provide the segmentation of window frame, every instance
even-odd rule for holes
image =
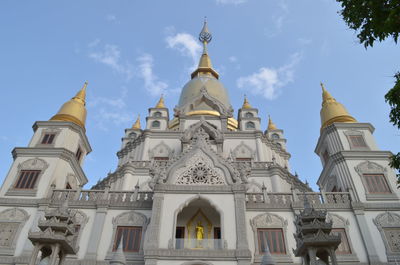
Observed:
[[[394,251],[392,249],[385,233],[385,231],[394,229],[399,230],[400,230],[400,215],[390,211],[387,211],[378,215],[377,215],[373,221],[377,228],[380,233],[382,241],[383,241],[385,248],[388,262],[398,262],[396,261],[400,259],[400,252]]]
[[[75,157],[79,163],[81,162],[84,154],[83,150],[80,145],[79,145],[75,153]]]
[[[266,244],[268,244],[268,246],[269,250],[272,255],[283,255],[287,254],[287,250],[284,242],[285,238],[283,231],[283,228],[257,228],[258,244],[259,248],[259,253],[261,254],[265,254],[265,248],[261,250],[262,243],[264,242],[262,242],[265,237],[266,240]],[[276,247],[279,248],[283,247],[283,252],[275,251],[275,248],[271,248],[270,246],[272,243],[272,241],[270,245],[269,240],[269,236],[266,232],[280,232],[281,238],[277,241],[281,241],[278,243],[280,244],[276,243]],[[267,235],[263,235],[263,239],[261,237],[261,232],[263,232]],[[278,245],[282,245],[280,246],[278,247]]]
[[[157,118],[161,118],[162,117],[162,113],[159,111],[157,111],[153,113],[152,117]]]
[[[357,172],[360,177],[364,187],[365,195],[366,200],[390,200],[397,199],[397,197],[391,184],[390,184],[387,172],[387,168],[380,165],[374,162],[366,160],[366,161],[360,163],[354,167],[355,171]],[[382,193],[370,192],[369,188],[369,184],[364,176],[366,174],[383,175],[385,181],[391,193]]]
[[[151,128],[153,128],[157,129],[161,128],[161,122],[157,120],[153,121],[151,123]],[[153,125],[156,124],[155,123],[159,125],[157,126]]]
[[[14,179],[10,186],[5,194],[7,196],[36,196],[38,186],[43,174],[44,174],[49,165],[45,160],[38,158],[33,158],[25,160],[17,165],[17,171],[14,176]],[[22,171],[34,171],[36,170],[40,171],[33,186],[33,188],[27,189],[16,188]]]
[[[345,135],[349,144],[349,149],[352,150],[370,150],[370,148],[368,145],[367,141],[365,140],[365,136],[363,132],[361,131],[350,130],[344,132]],[[363,141],[364,145],[360,146],[361,145],[357,145],[353,144],[355,143],[352,139],[352,137],[361,137],[362,141]]]
[[[255,123],[251,121],[249,121],[245,123],[245,129],[247,130],[251,130],[256,129]],[[254,127],[249,127],[249,125],[253,126]]]
[[[15,254],[17,242],[19,238],[20,233],[26,222],[29,218],[30,216],[24,209],[20,208],[10,208],[8,209],[3,209],[3,211],[0,211],[0,224],[6,224],[4,225],[10,224],[14,225],[15,231],[14,229],[12,240],[9,244],[9,246],[2,246],[0,249],[0,254],[7,255],[11,255],[11,256]]]
[[[141,248],[142,236],[142,227],[140,226],[117,226],[117,229],[115,235],[113,246],[113,252],[117,251],[118,248],[121,241],[121,237],[123,240],[123,250],[124,252],[137,253],[139,252]],[[133,249],[129,249],[130,242],[129,240],[131,235],[130,232],[135,230],[139,232],[135,232],[134,239],[132,243],[132,245]],[[124,233],[125,235],[125,230],[128,230],[128,239],[124,238],[123,237]],[[124,243],[125,241],[125,245],[124,247]]]
[[[276,214],[270,213],[263,213],[256,216],[250,220],[250,224],[252,228],[253,232],[254,244],[254,262],[257,263],[261,262],[264,253],[260,249],[260,244],[258,236],[258,229],[282,229],[283,242],[286,253],[284,254],[271,253],[275,261],[281,263],[293,263],[293,259],[289,252],[290,249],[288,244],[287,237],[287,231],[288,221],[282,217]]]
[[[390,194],[392,193],[385,177],[384,174],[380,174],[364,173],[363,176],[365,182],[368,193],[373,194]],[[382,191],[373,191],[373,188],[381,185]],[[385,191],[382,190],[386,189]],[[373,182],[375,183],[370,183]]]
[[[20,190],[32,190],[37,186],[36,184],[38,180],[41,173],[41,170],[29,170],[25,169],[19,171],[19,174],[14,184],[14,185],[13,189]],[[25,176],[29,174],[29,177]],[[34,178],[34,181],[32,181],[32,178]],[[20,180],[23,178],[24,178],[24,180]],[[31,174],[33,173],[34,175]],[[23,187],[18,187],[21,186]]]
[[[35,146],[44,147],[54,147],[58,136],[60,134],[61,130],[57,129],[43,129],[40,134],[39,138],[37,141]],[[53,139],[51,143],[43,143],[43,141],[46,135],[54,135]]]

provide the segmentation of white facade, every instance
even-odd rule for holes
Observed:
[[[191,94],[188,99],[183,95],[171,121],[167,108],[150,108],[145,129],[125,129],[117,169],[89,190],[83,188],[87,179],[81,167],[85,157],[91,150],[83,128],[72,122],[62,121],[35,122],[33,138],[26,148],[15,148],[13,152],[14,160],[0,190],[0,264],[28,264],[34,247],[28,238],[29,231],[38,231],[38,222],[48,210],[59,208],[63,201],[67,200],[79,226],[75,233],[78,250],[76,254],[67,256],[66,264],[107,264],[116,262],[117,240],[119,233],[125,234],[123,246],[126,264],[166,265],[179,264],[235,265],[260,264],[263,254],[262,241],[266,239],[275,262],[283,264],[301,264],[301,258],[294,256],[292,249],[296,249],[294,217],[302,210],[305,196],[316,209],[326,210],[334,228],[342,232],[342,244],[336,254],[340,264],[393,264],[400,260],[400,205],[395,173],[388,165],[390,152],[379,150],[372,135],[374,129],[370,123],[334,123],[323,129],[315,151],[321,158],[323,169],[318,182],[321,192],[314,192],[289,171],[289,154],[286,149],[286,140],[281,129],[262,132],[257,108],[241,108],[236,121],[233,117],[225,91],[217,76],[205,73],[193,77],[182,93]],[[51,144],[43,144],[46,133],[55,134]],[[35,172],[22,183],[22,173]],[[214,89],[220,89],[222,101]],[[81,155],[76,156],[79,148]]]

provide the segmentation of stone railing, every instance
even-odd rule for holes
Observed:
[[[50,197],[52,201],[59,201],[67,199],[71,202],[78,202],[82,203],[87,202],[97,202],[101,201],[103,202],[107,202],[111,204],[124,204],[134,202],[152,202],[153,198],[153,192],[149,192],[139,191],[136,189],[133,191],[119,191],[99,190],[82,190],[60,189],[54,189]]]
[[[272,193],[263,192],[259,193],[246,193],[246,201],[249,208],[256,205],[260,205],[260,207],[271,207],[275,208],[284,207],[289,207],[293,205],[303,205],[306,197],[311,205],[315,207],[321,206],[322,207],[326,206],[329,207],[346,207],[350,206],[351,198],[349,192],[314,192],[298,193],[294,192],[290,193]]]

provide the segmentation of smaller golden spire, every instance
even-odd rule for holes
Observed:
[[[357,120],[351,116],[343,105],[335,100],[329,92],[325,88],[324,84],[321,81],[322,95],[322,107],[320,112],[321,120],[321,130],[335,122],[352,123],[357,122]]]
[[[132,127],[132,129],[140,130],[141,129],[140,116],[139,114],[137,118],[137,119]]]
[[[156,108],[166,108],[164,101],[164,99],[163,94],[162,94],[158,102],[155,107]]]
[[[268,118],[269,116],[268,127],[268,131],[275,130],[277,130],[277,128],[275,124],[273,122],[269,114]]]
[[[252,107],[249,102],[246,95],[244,95],[244,101],[242,107],[242,109],[251,109]]]
[[[77,92],[77,94],[70,100],[63,104],[59,111],[49,120],[62,121],[67,121],[72,122],[76,124],[85,129],[86,115],[86,107],[85,109],[86,101],[85,102],[86,94],[86,88],[89,82],[85,82],[81,90]]]

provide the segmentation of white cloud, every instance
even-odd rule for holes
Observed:
[[[94,119],[97,127],[102,130],[108,131],[109,127],[113,127],[117,126],[126,125],[133,122],[134,115],[130,114],[128,110],[126,109],[127,105],[125,101],[127,93],[126,87],[122,87],[121,91],[119,96],[114,98],[106,97],[101,96],[88,98],[88,102],[87,106],[93,111],[94,115]]]
[[[139,73],[140,77],[144,80],[144,84],[147,91],[153,96],[158,96],[165,92],[168,87],[168,83],[161,81],[159,81],[157,76],[154,74],[153,69],[153,60],[154,62],[152,55],[148,54],[144,54],[137,59],[139,63]]]
[[[299,53],[295,53],[291,55],[290,62],[287,64],[278,68],[274,68],[262,67],[256,72],[248,76],[240,77],[237,81],[237,87],[248,90],[252,93],[256,95],[261,95],[268,99],[272,100],[276,98],[280,92],[280,89],[286,85],[294,80],[294,69],[301,59],[302,55]]]
[[[247,0],[216,0],[217,4],[231,4],[236,5],[241,4],[247,2]]]
[[[193,62],[193,65],[190,70],[192,71],[196,68],[202,49],[202,48],[197,39],[190,34],[186,33],[178,33],[172,36],[167,36],[166,40],[168,49],[169,48],[176,49],[183,55],[191,58]]]
[[[278,8],[276,13],[271,16],[271,23],[265,28],[265,32],[268,37],[270,38],[274,37],[280,33],[282,32],[285,23],[289,14],[289,8],[286,2],[286,0],[280,0],[275,2],[273,2],[277,4]]]
[[[89,57],[95,61],[106,65],[112,68],[116,72],[125,76],[126,79],[129,80],[133,77],[133,66],[128,63],[121,63],[121,52],[118,46],[110,44],[105,44],[102,51],[93,52],[89,53]],[[95,40],[94,42],[88,44],[93,46],[91,47],[96,47],[100,41]]]
[[[101,41],[99,38],[96,38],[96,39],[89,43],[88,46],[90,48],[96,47]]]

